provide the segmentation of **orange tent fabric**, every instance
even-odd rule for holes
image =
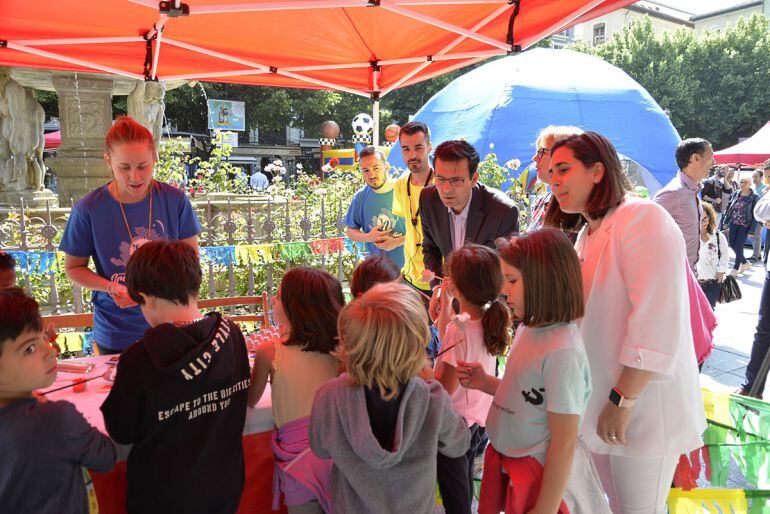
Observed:
[[[513,48],[508,36],[513,13],[513,44],[525,48],[544,37],[573,25],[629,4],[634,0],[291,0],[187,0],[178,7],[190,13],[175,17],[178,0],[161,1],[153,0],[0,0],[0,65],[76,71],[106,72],[136,78],[181,79],[292,87],[339,89],[366,96],[378,91],[381,96],[398,87],[406,86],[497,55],[504,55]]]

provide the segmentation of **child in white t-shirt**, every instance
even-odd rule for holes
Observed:
[[[504,281],[496,253],[485,246],[469,244],[451,253],[446,265],[446,277],[432,304],[432,315],[438,327],[442,350],[437,358],[434,371],[436,379],[440,381],[451,397],[454,410],[465,419],[471,433],[471,446],[466,455],[454,460],[439,454],[438,461],[438,481],[446,512],[470,512],[470,505],[473,488],[473,465],[493,396],[478,390],[471,390],[460,386],[457,373],[458,361],[478,362],[486,374],[494,376],[497,356],[504,354],[510,342],[510,315],[500,296]],[[459,305],[460,315],[452,316],[452,304],[455,299]]]
[[[466,387],[484,391],[495,396],[486,421],[490,444],[487,449],[479,508],[479,514],[503,510],[507,513],[546,513],[563,512],[566,505],[570,513],[610,513],[600,483],[585,444],[578,438],[579,426],[591,392],[590,369],[576,321],[584,314],[584,299],[580,263],[568,238],[559,231],[548,229],[536,231],[521,237],[498,241],[499,262],[506,282],[502,290],[515,318],[521,321],[510,350],[503,378],[497,380],[478,362],[457,361],[459,381]]]

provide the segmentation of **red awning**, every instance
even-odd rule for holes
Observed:
[[[756,165],[761,164],[768,159],[770,159],[770,122],[769,122],[752,136],[738,144],[714,153],[714,159],[719,164],[735,164]]]
[[[540,39],[575,24],[631,4],[633,0],[449,0],[187,0],[179,6],[189,8],[189,15],[176,17],[173,8],[177,1],[135,0],[55,0],[0,0],[0,65],[76,71],[106,72],[134,78],[181,79],[291,87],[338,89],[365,96],[377,91],[382,94],[512,50],[512,43],[525,48]],[[172,7],[171,11],[160,12],[159,6]],[[513,42],[507,37],[512,23]]]
[[[61,131],[53,131],[55,132],[46,133],[44,136],[45,139],[44,150],[48,151],[52,151],[57,149],[61,145],[62,139],[61,135]]]

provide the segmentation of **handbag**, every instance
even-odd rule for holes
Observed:
[[[721,303],[728,303],[742,298],[742,294],[738,283],[735,277],[727,275],[722,283],[719,301]]]

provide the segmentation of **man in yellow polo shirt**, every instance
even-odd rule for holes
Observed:
[[[403,269],[404,277],[415,286],[429,295],[431,294],[430,285],[422,280],[422,275],[425,268],[423,260],[422,243],[423,236],[419,205],[420,194],[423,188],[433,183],[433,171],[429,159],[432,148],[430,140],[430,129],[422,122],[409,122],[400,129],[399,140],[404,161],[409,168],[409,172],[402,175],[395,184],[393,195],[393,214],[404,217],[405,223],[404,257],[405,261]]]

